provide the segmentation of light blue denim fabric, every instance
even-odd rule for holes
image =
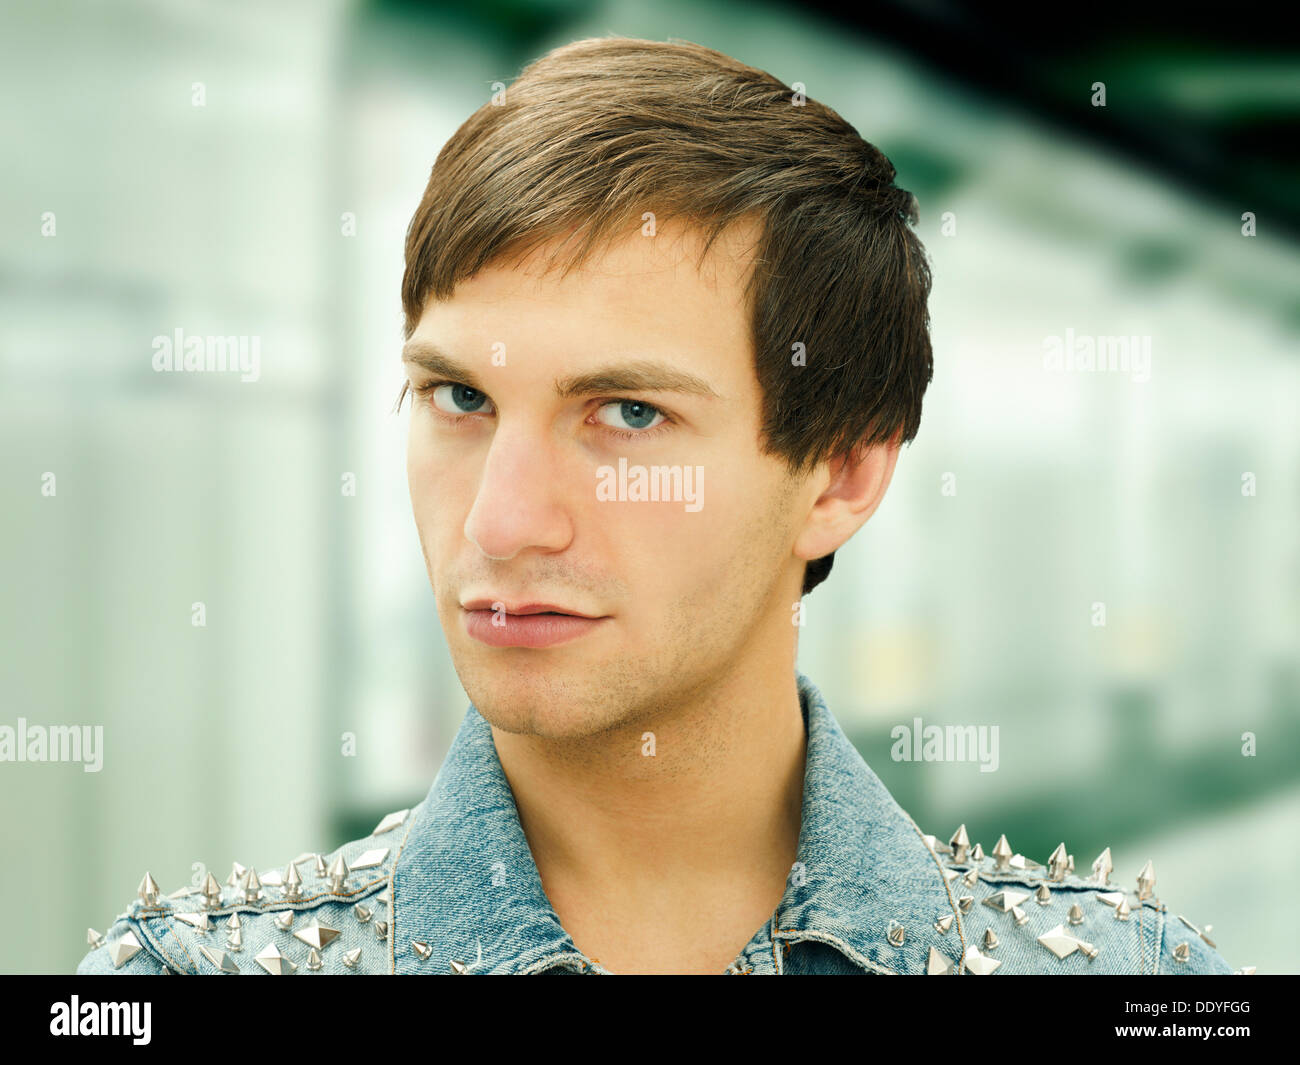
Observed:
[[[1000,944],[986,951],[996,974],[1229,974],[1232,968],[1189,924],[1169,914],[1163,902],[1071,874],[1052,881],[1043,867],[995,872],[995,860],[986,856],[968,883],[972,862],[954,862],[948,846],[922,833],[852,746],[812,682],[796,673],[808,739],[801,829],[796,863],[775,913],[753,936],[727,973],[748,974],[974,974],[987,929],[992,928]],[[486,720],[471,705],[429,794],[395,825],[322,857],[327,867],[340,851],[350,864],[369,851],[369,867],[352,873],[340,889],[311,874],[315,856],[300,858],[305,897],[292,902],[271,886],[264,901],[244,902],[227,887],[204,932],[176,916],[203,913],[201,896],[182,891],[148,905],[138,898],[108,931],[108,944],[88,953],[77,973],[217,973],[223,963],[245,973],[265,973],[255,956],[270,946],[307,974],[308,942],[294,936],[314,918],[340,935],[320,952],[321,973],[607,974],[578,949],[547,900]],[[1057,927],[1096,951],[1077,949],[1060,959],[1037,939]],[[109,948],[129,932],[141,948],[115,969]],[[241,913],[243,950],[228,951],[225,928],[232,913]],[[1124,921],[1104,897],[1118,891],[1126,898],[1132,914]],[[995,907],[999,891],[1007,904],[1019,900],[1016,912]],[[296,911],[287,930],[274,922],[288,910]],[[354,967],[343,966],[344,953],[360,949]],[[1033,893],[1046,882],[1050,898],[1040,903]],[[1083,910],[1078,924],[1067,916],[1074,902]]]

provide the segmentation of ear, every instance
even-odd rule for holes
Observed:
[[[820,558],[838,549],[867,521],[877,508],[891,480],[899,452],[902,432],[901,427],[888,442],[859,448],[833,456],[817,467],[812,476],[814,483],[826,478],[827,484],[815,501],[795,542],[793,552],[796,557],[809,561]]]

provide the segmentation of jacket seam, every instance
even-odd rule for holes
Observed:
[[[901,975],[898,971],[870,960],[859,953],[849,945],[835,936],[813,930],[779,930],[788,942],[795,943],[814,941],[835,947],[862,968],[884,975]]]
[[[389,885],[389,916],[390,934],[388,938],[389,974],[395,975],[395,945],[397,937],[397,896],[395,888],[395,879],[396,867],[407,843],[416,820],[424,811],[418,808],[423,804],[417,804],[417,807],[412,809],[402,840],[394,857],[388,877]]]
[[[966,952],[962,915],[953,896],[950,880],[944,875],[944,868],[938,856],[925,842],[924,835],[909,814],[900,807],[900,811],[917,834],[927,854],[932,859],[939,871],[958,929],[960,951],[957,964],[959,973],[964,972],[962,963]]]

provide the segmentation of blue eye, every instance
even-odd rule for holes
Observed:
[[[645,430],[651,428],[655,418],[663,418],[662,413],[656,408],[646,403],[638,401],[621,400],[611,402],[601,407],[601,413],[607,409],[617,407],[618,413],[629,427],[636,430]],[[611,424],[598,414],[602,422],[607,425]]]
[[[461,384],[440,384],[433,389],[433,402],[438,409],[450,415],[473,413],[479,411],[487,400],[486,394]],[[445,390],[450,390],[450,399],[454,406],[453,410],[448,408],[439,402],[439,394]]]

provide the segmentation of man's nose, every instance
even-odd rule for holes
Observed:
[[[467,538],[491,559],[506,560],[531,547],[550,552],[564,549],[572,538],[572,524],[562,504],[562,468],[555,449],[539,430],[519,425],[509,428],[498,425],[485,458],[476,498],[463,527]]]

